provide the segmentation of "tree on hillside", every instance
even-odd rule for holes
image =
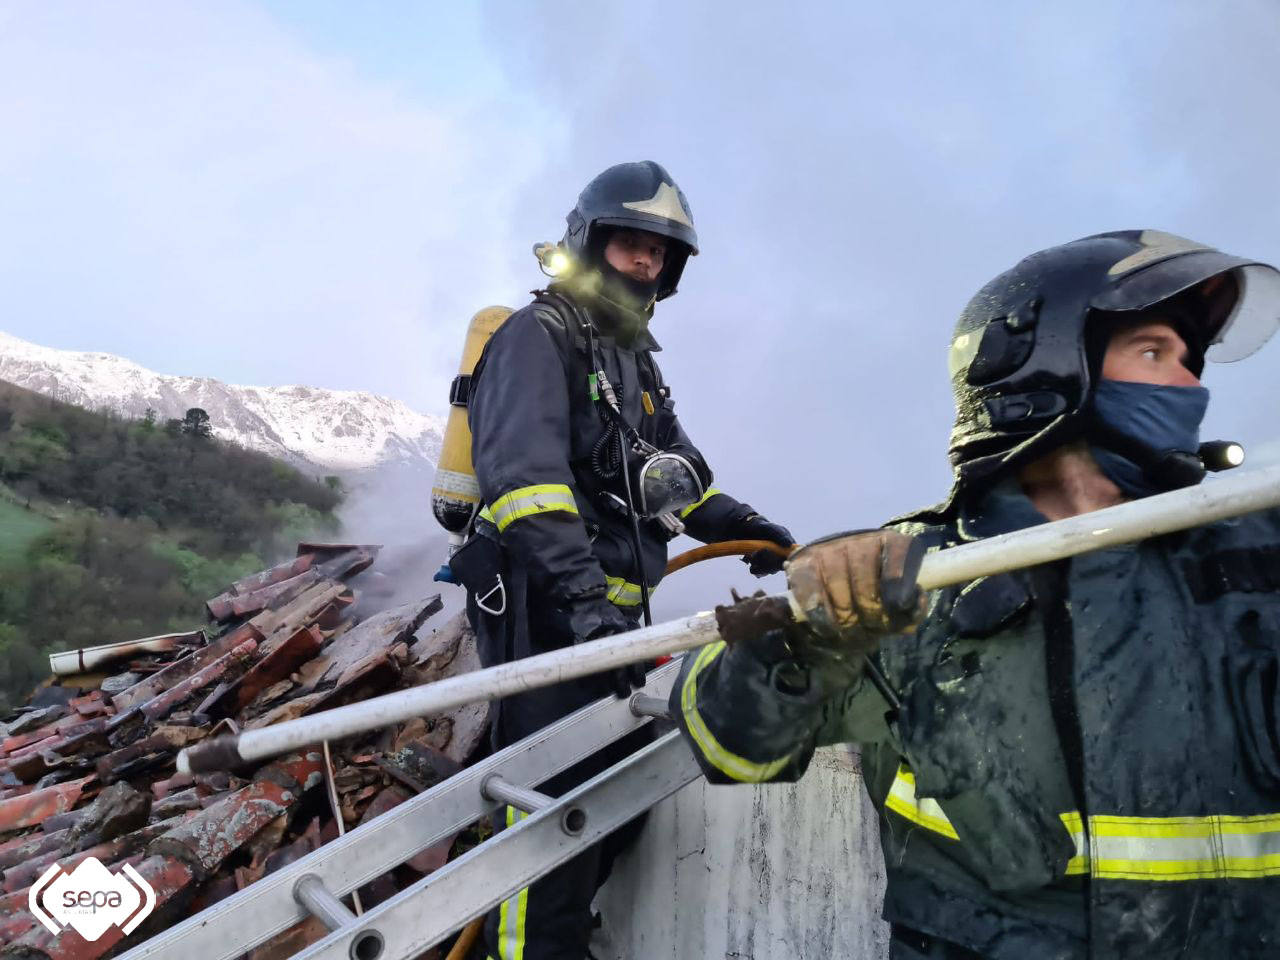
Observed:
[[[188,408],[182,423],[181,432],[188,435],[204,438],[212,438],[212,432],[209,415],[201,408]]]

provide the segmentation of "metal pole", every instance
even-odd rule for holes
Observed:
[[[593,641],[369,699],[362,702],[235,735],[215,738],[178,753],[177,768],[184,773],[234,768],[244,763],[287,753],[301,745],[336,739],[391,725],[418,716],[436,715],[470,703],[489,701],[636,662],[652,660],[659,656],[694,648],[719,638],[712,613],[700,614]]]
[[[692,649],[719,638],[713,613],[699,614],[500,665],[230,737],[221,737],[184,749],[177,758],[180,773],[222,769],[274,756],[311,744],[376,729],[414,717],[442,713],[473,702],[488,701],[630,664]],[[1197,487],[1179,490],[926,555],[917,580],[923,589],[933,589],[1202,525],[1280,505],[1280,466],[1215,478]]]
[[[1210,478],[1201,485],[1161,494],[929,554],[923,562],[917,581],[922,589],[929,590],[1146,539],[1280,506],[1280,465]]]

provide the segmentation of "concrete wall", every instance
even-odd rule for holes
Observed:
[[[591,948],[598,960],[719,960],[794,960],[798,957],[879,959],[887,956],[888,927],[878,918],[885,881],[876,820],[853,760],[843,747],[820,750],[802,781],[793,785],[711,787],[700,778],[653,810],[639,843],[618,860],[614,873],[595,901],[605,921]]]

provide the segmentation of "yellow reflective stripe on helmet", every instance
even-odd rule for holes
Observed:
[[[642,603],[642,591],[640,585],[629,582],[620,577],[606,576],[606,584],[607,588],[606,599],[619,606],[633,606]]]
[[[537,484],[513,490],[498,498],[489,508],[491,518],[501,533],[515,520],[535,514],[553,511],[564,511],[577,514],[578,510],[571,489],[566,484]]]
[[[688,729],[704,758],[725,775],[740,782],[762,782],[767,781],[784,769],[791,760],[794,753],[780,759],[764,763],[755,762],[734,754],[722,747],[703,721],[697,709],[697,679],[700,674],[726,646],[725,641],[717,641],[704,647],[699,652],[683,684],[681,695],[681,709]]]
[[[528,900],[528,886],[519,890],[512,896],[501,903],[499,911],[499,921],[497,935],[499,960],[523,960],[526,940],[526,920]],[[512,827],[516,821],[526,818],[529,814],[507,805],[506,812],[506,827]]]
[[[684,519],[708,501],[712,497],[723,492],[714,487],[710,487],[697,502],[683,509],[679,513],[679,518]]]
[[[1097,815],[1089,817],[1091,875],[1096,878],[1171,881],[1280,876],[1280,814],[1250,816],[1216,815],[1197,817],[1144,818]]]
[[[954,840],[959,840],[957,833],[939,804],[934,800],[927,798],[918,798],[915,791],[914,775],[905,766],[900,765],[885,802],[885,806],[899,815],[918,825]]]

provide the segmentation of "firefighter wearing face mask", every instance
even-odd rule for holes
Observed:
[[[957,417],[950,450],[956,481],[947,501],[877,532],[838,536],[803,547],[787,563],[788,581],[805,626],[769,602],[752,601],[719,611],[727,640],[689,655],[671,703],[707,776],[715,782],[794,780],[820,744],[858,743],[866,788],[880,813],[892,958],[1258,958],[1280,956],[1280,686],[1280,512],[1268,511],[920,595],[911,588],[922,550],[991,536],[1202,481],[1199,428],[1209,397],[1199,380],[1204,360],[1237,360],[1257,349],[1280,323],[1280,272],[1162,232],[1128,231],[1093,236],[1034,254],[981,289],[962,315],[950,348]]]
[[[588,184],[567,219],[569,228],[557,249],[542,254],[560,270],[544,292],[504,322],[490,340],[472,376],[468,400],[473,460],[483,503],[474,533],[449,564],[468,589],[468,610],[486,666],[632,629],[666,568],[668,541],[681,530],[705,542],[752,538],[791,547],[790,533],[713,486],[711,469],[682,428],[654,355],[660,349],[648,329],[655,303],[675,293],[688,257],[698,252],[689,204],[668,173],[655,162],[611,166]],[[592,924],[589,905],[619,846],[639,827],[637,822],[506,901],[490,918],[486,933],[490,957],[532,959],[585,957]],[[494,723],[494,748],[509,745],[612,691],[623,697],[644,681],[643,669],[629,668],[507,698],[499,706]],[[641,731],[538,787],[556,796],[619,760],[647,736]],[[756,576],[780,571],[782,560],[762,551],[747,558]],[[522,815],[508,809],[506,823]]]

